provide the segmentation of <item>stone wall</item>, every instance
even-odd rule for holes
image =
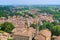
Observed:
[[[23,36],[15,35],[13,38],[13,40],[29,40],[29,37],[25,36]]]

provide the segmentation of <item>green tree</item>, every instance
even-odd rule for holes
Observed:
[[[1,24],[1,30],[5,31],[6,32],[10,33],[14,27],[14,25],[12,23],[8,22],[3,22],[5,23]]]
[[[30,27],[34,27],[32,28],[36,29],[36,24],[31,24]]]
[[[50,29],[52,33],[52,35],[56,35],[56,36],[60,35],[60,26],[56,25],[57,26],[51,26],[51,29]]]

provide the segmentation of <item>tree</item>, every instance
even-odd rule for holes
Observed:
[[[36,29],[36,24],[31,24],[30,27],[34,27],[32,28]]]
[[[55,21],[53,22],[52,23],[52,24],[57,25],[59,24]]]
[[[52,34],[52,35],[56,35],[56,36],[60,35],[60,26],[58,25],[54,26],[51,26],[50,32],[51,30]]]
[[[11,33],[11,32],[14,27],[14,25],[12,23],[8,22],[3,22],[5,23],[1,24],[1,30],[5,31],[6,32]]]

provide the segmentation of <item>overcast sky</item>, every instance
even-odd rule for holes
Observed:
[[[0,5],[31,5],[35,4],[33,5],[38,4],[47,4],[51,5],[52,4],[56,5],[60,5],[60,0],[0,0]]]

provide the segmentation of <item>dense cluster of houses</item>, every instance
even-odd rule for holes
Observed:
[[[7,33],[3,34],[0,34],[0,40],[5,40],[6,39],[7,40],[7,38],[12,38],[14,40],[51,40],[51,32],[47,29],[41,30],[39,33],[38,30],[31,27],[29,26],[34,23],[37,24],[39,21],[42,25],[42,20],[46,20],[48,22],[53,22],[54,21],[51,15],[46,15],[42,14],[38,16],[35,16],[34,20],[32,17],[27,18],[20,16],[16,16],[10,17],[9,15],[8,19],[3,18],[5,17],[0,18],[0,23],[4,23],[5,21],[13,23],[13,24],[15,27],[12,31],[12,33],[11,34]]]
[[[41,34],[42,32],[44,32],[43,30],[41,33],[40,32],[38,33],[38,32],[36,32],[36,29],[34,29],[34,28],[30,27],[31,24],[33,23],[38,23],[39,20],[40,20],[41,23],[41,20],[40,20],[41,18],[39,19],[39,17],[37,16],[34,19],[30,17],[29,18],[25,18],[21,16],[21,17],[20,16],[13,16],[13,17],[10,17],[10,15],[7,20],[4,17],[0,18],[0,23],[2,23],[4,22],[7,21],[7,22],[12,22],[15,27],[15,28],[12,30],[12,38],[13,40],[32,40],[35,37],[36,40],[40,40],[38,39],[39,37],[38,35],[40,35],[40,38],[41,38],[41,36],[43,36],[42,39],[44,38],[45,39],[46,38],[45,36],[47,35],[43,36],[44,34]],[[4,35],[2,34],[2,35],[0,35],[0,36],[3,36],[4,39],[4,36],[7,36],[8,37],[8,36],[11,37],[11,34],[8,33],[6,33],[6,35]],[[48,32],[50,36],[49,37],[51,37],[51,33],[50,32]],[[42,19],[45,19],[42,17]],[[50,40],[49,38],[47,38],[48,39]],[[46,34],[48,33],[46,32]],[[38,37],[37,39],[36,37]],[[0,38],[2,40],[2,38]],[[47,30],[46,30],[47,31]],[[8,35],[9,34],[9,35]],[[41,35],[40,34],[41,34]],[[9,35],[10,35],[10,36]],[[6,40],[7,40],[7,39]]]
[[[53,15],[52,15],[48,13],[43,12],[39,12],[35,9],[32,9],[27,12],[35,15],[38,15],[40,20],[43,21],[41,20],[45,20],[49,22],[53,22],[54,20],[53,19]]]

